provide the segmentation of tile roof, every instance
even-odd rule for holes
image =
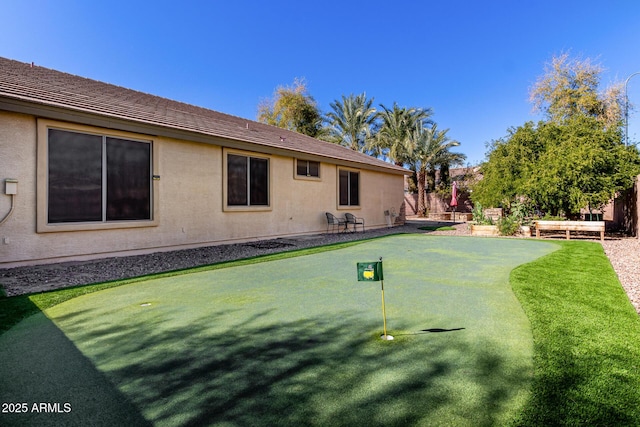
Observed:
[[[253,121],[122,87],[0,57],[0,109],[2,109],[2,99],[6,98],[40,106],[57,108],[163,128],[176,130],[249,143],[264,147],[279,149],[351,163],[356,163],[365,167],[381,168],[397,173],[407,173],[405,169],[347,148],[283,129]]]

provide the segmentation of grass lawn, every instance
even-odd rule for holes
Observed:
[[[531,322],[535,341],[534,363],[536,367],[532,398],[519,421],[520,425],[571,425],[640,426],[640,318],[628,299],[600,245],[588,242],[564,242],[562,250],[515,269],[511,276],[512,285]]]
[[[383,238],[324,252],[318,249],[293,258],[291,254],[227,264],[227,268],[153,278],[92,293],[57,303],[93,287],[0,300],[0,309],[10,309],[13,320],[40,307],[45,312],[29,316],[0,336],[0,401],[70,402],[72,413],[0,415],[1,425],[33,425],[47,422],[118,425],[205,425],[494,425],[605,424],[612,419],[632,426],[638,419],[640,324],[599,245],[586,242],[560,242],[409,235]],[[384,259],[388,330],[396,339],[390,342],[379,340],[382,327],[379,283],[356,282],[355,262],[376,260],[381,255]]]

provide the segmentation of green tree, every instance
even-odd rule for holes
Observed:
[[[625,147],[620,141],[619,129],[605,128],[596,118],[578,115],[569,119],[562,125],[552,122],[544,123],[538,130],[538,138],[545,143],[545,149],[538,158],[534,172],[522,186],[522,192],[527,195],[539,205],[541,209],[554,215],[561,213],[571,216],[577,215],[582,208],[601,209],[614,197],[616,192],[629,188],[640,171],[640,161],[636,147]]]
[[[543,143],[539,140],[536,127],[533,122],[527,122],[521,127],[508,129],[509,135],[492,143],[487,154],[488,160],[483,163],[480,168],[481,179],[473,187],[473,200],[485,206],[508,206],[512,200],[523,194],[523,189],[526,182],[533,173],[533,169],[539,157],[544,150]]]
[[[560,123],[552,121],[526,124],[512,131],[509,137],[494,143],[487,161],[481,167],[482,178],[473,188],[473,200],[487,206],[508,206],[516,199],[525,198],[543,211],[554,215],[576,216],[582,208],[599,209],[608,203],[618,191],[629,188],[640,171],[640,157],[636,148],[623,146],[619,129],[606,127],[596,118],[583,115],[576,115]]]
[[[449,188],[451,184],[450,174],[449,171],[452,166],[462,166],[467,157],[464,153],[452,152],[447,150],[440,155],[436,160],[436,169],[438,169],[440,173],[440,188]],[[432,188],[427,187],[427,191],[432,191],[436,190],[435,185]],[[435,177],[433,183],[435,184]]]
[[[430,118],[432,114],[431,109],[399,107],[396,102],[391,109],[381,105],[382,110],[377,114],[381,121],[380,129],[369,147],[373,155],[387,157],[395,164],[400,166],[411,163],[411,157],[414,150],[415,140],[411,140],[411,134],[418,125],[426,126],[431,123]]]
[[[336,100],[329,105],[333,110],[326,114],[327,121],[329,125],[329,134],[327,139],[356,151],[363,152],[370,146],[372,136],[375,131],[377,115],[376,114],[376,109],[372,107],[373,99],[367,99],[366,92],[356,96],[352,94],[347,97],[343,95],[341,100]]]
[[[536,82],[530,92],[530,98],[535,110],[543,112],[550,121],[561,122],[577,115],[584,115],[596,118],[607,127],[617,127],[622,117],[623,107],[622,83],[618,83],[608,88],[602,93],[598,92],[601,74],[604,70],[601,65],[593,63],[589,58],[583,59],[570,57],[567,52],[559,56],[554,56],[550,62],[545,66],[545,72]]]
[[[488,206],[509,206],[511,202],[522,198],[553,215],[576,216],[582,208],[601,208],[613,198],[616,192],[629,188],[640,171],[640,157],[636,148],[623,146],[621,135],[621,106],[620,85],[614,85],[602,94],[598,92],[602,67],[595,65],[589,60],[575,60],[565,54],[554,58],[531,91],[531,99],[537,109],[545,112],[547,119],[535,125],[531,122],[510,131],[507,137],[493,143],[487,155],[487,160],[481,167],[482,179],[473,187],[473,200]]]
[[[416,173],[418,195],[417,212],[419,216],[426,216],[426,188],[427,174],[444,164],[448,167],[449,161],[463,155],[451,153],[449,149],[461,145],[456,141],[450,140],[447,135],[448,130],[437,130],[437,124],[433,124],[430,128],[426,128],[421,124],[417,124],[411,133],[409,138],[412,149],[409,156],[412,170]]]
[[[297,132],[314,137],[319,137],[323,135],[323,118],[315,100],[308,92],[307,86],[303,79],[295,79],[292,86],[280,86],[276,89],[273,100],[262,101],[258,107],[258,121]]]

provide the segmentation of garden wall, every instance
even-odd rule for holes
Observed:
[[[439,213],[452,212],[453,210],[450,205],[451,197],[433,193],[426,193],[426,201],[428,213]],[[466,193],[459,193],[458,198],[458,205],[455,212],[471,213],[473,209],[473,204]],[[405,193],[405,197],[406,215],[417,215],[418,194]]]
[[[638,225],[640,218],[640,174],[637,178],[632,188],[621,193],[618,197],[614,199],[612,206],[612,225],[616,228],[621,230],[633,236],[640,238],[638,231]]]

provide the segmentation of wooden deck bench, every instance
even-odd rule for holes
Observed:
[[[540,231],[566,231],[566,239],[570,239],[570,231],[589,232],[600,232],[600,241],[604,241],[605,223],[604,221],[551,221],[541,220],[539,221],[535,221],[536,234],[536,238],[540,238]]]

